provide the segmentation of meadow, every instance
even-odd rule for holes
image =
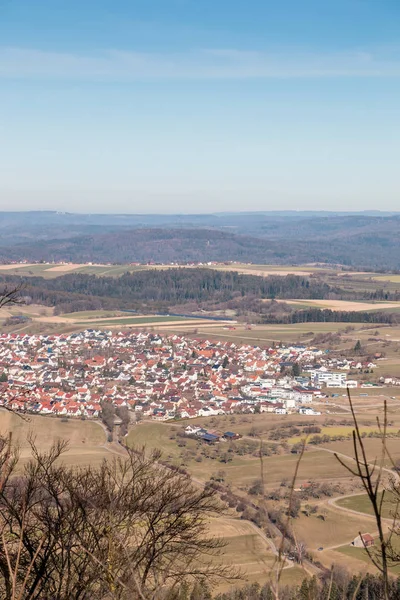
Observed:
[[[178,466],[183,465],[192,475],[195,479],[205,482],[218,471],[222,470],[224,474],[224,481],[234,489],[239,490],[250,487],[256,479],[260,479],[260,462],[257,455],[243,455],[233,454],[232,459],[227,462],[222,462],[216,458],[201,455],[201,451],[205,446],[203,442],[188,438],[183,439],[184,445],[180,447],[177,442],[182,443],[180,439],[173,439],[178,430],[176,425],[165,423],[152,423],[142,422],[134,427],[130,432],[127,439],[128,445],[139,447],[146,445],[148,449],[161,448],[165,459]],[[340,480],[349,481],[350,477],[333,455],[315,447],[306,451],[301,461],[298,474],[298,484],[313,480],[323,482],[330,482]],[[289,480],[293,475],[298,459],[297,454],[278,454],[264,457],[263,464],[266,488],[272,489],[280,485],[282,480]],[[218,445],[222,455],[229,450],[229,442],[222,442]],[[200,454],[201,460],[195,460]]]
[[[106,434],[102,427],[96,422],[73,419],[66,421],[58,418],[35,415],[17,415],[1,408],[0,413],[0,434],[5,435],[12,431],[13,442],[18,445],[22,464],[30,459],[31,453],[29,441],[30,437],[41,451],[48,451],[57,440],[64,440],[68,442],[68,447],[61,460],[68,465],[74,466],[95,465],[100,463],[103,459],[112,456],[106,447]]]
[[[359,494],[361,495],[356,495],[338,499],[335,503],[340,507],[371,515],[373,515],[373,508],[366,494]],[[383,505],[383,517],[390,520],[393,516],[393,514],[397,514],[398,510],[396,507],[396,501],[394,495],[389,491],[385,493]],[[381,499],[381,493],[378,498]]]

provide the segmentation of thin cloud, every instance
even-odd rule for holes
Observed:
[[[235,50],[236,49],[207,49],[170,54],[130,52],[113,49],[92,55],[74,53],[48,52],[35,49],[6,47],[0,49],[0,78],[29,78],[120,81],[128,81],[148,79],[191,79],[195,80],[218,79],[316,78],[345,77],[400,77],[400,57],[394,52],[390,56],[361,51],[325,54],[293,52],[289,53],[275,53]]]

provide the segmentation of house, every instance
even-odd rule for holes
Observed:
[[[242,437],[240,434],[229,431],[223,434],[223,438],[229,441],[240,439]]]
[[[185,435],[194,435],[200,431],[201,429],[200,427],[188,425],[185,429]]]
[[[301,414],[311,416],[316,416],[321,415],[321,412],[317,411],[316,412],[313,408],[301,406],[299,408],[299,414]]]
[[[353,541],[351,545],[361,548],[368,547],[370,547],[374,545],[374,538],[369,533],[365,533],[365,534],[358,535]]]
[[[212,444],[219,442],[219,437],[215,435],[208,433],[204,433],[206,434],[201,435],[201,439],[207,443]]]

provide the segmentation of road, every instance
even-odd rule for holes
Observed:
[[[351,456],[326,448],[325,448],[320,445],[319,444],[318,449],[341,457],[342,458],[355,462],[356,462],[355,458]],[[383,471],[389,474],[396,481],[394,482],[399,482],[400,477],[398,473],[394,472],[393,470],[386,467],[382,467],[382,471]],[[369,466],[372,467],[375,465],[372,463],[368,463]],[[378,463],[378,467],[379,469],[379,465]]]

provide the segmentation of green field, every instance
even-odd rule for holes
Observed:
[[[338,506],[367,514],[373,515],[373,508],[366,494],[362,494],[340,499],[336,502]],[[383,516],[387,519],[391,519],[396,511],[396,506],[394,496],[389,492],[385,492],[385,500],[383,506]],[[379,497],[381,497],[380,493]]]
[[[370,572],[374,570],[374,568],[368,555],[364,548],[359,548],[349,545],[344,545],[344,546],[337,548],[335,552],[339,552],[347,557],[354,558],[360,561],[367,563]],[[395,575],[400,575],[400,564],[390,566],[390,571]],[[377,539],[375,539],[375,543],[377,543]]]

